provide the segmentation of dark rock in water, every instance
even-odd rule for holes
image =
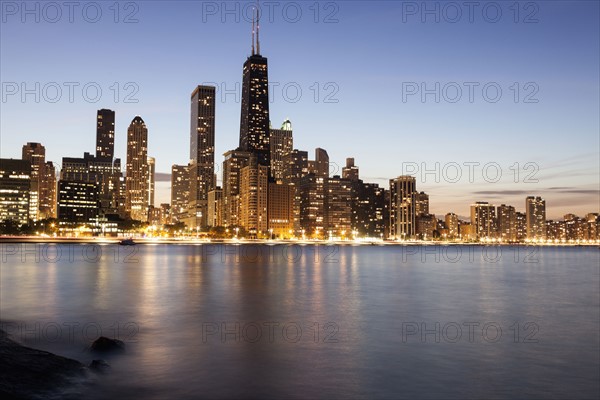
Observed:
[[[49,397],[55,395],[85,376],[86,367],[78,361],[59,356],[48,352],[26,347],[10,339],[4,331],[0,330],[0,395],[3,399],[8,398],[32,398]]]
[[[103,373],[107,372],[111,368],[109,364],[104,360],[100,359],[94,359],[90,364],[89,368],[94,371],[96,372]]]
[[[117,339],[113,339],[101,336],[93,342],[90,348],[92,351],[100,353],[115,352],[121,352],[125,350],[125,346],[123,342]]]

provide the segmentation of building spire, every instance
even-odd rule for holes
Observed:
[[[252,25],[252,55],[255,55],[255,12],[253,7]]]
[[[259,1],[257,0],[257,17],[256,36],[256,51],[259,56],[260,54],[260,43],[259,39],[260,21],[260,12]]]

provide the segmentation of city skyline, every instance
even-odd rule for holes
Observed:
[[[598,136],[594,136],[594,126],[598,123],[589,121],[589,112],[584,136],[587,140],[580,146],[566,147],[561,140],[545,143],[540,149],[547,150],[555,146],[562,148],[560,153],[556,150],[545,155],[535,147],[527,147],[527,138],[521,137],[518,142],[512,133],[502,137],[493,134],[496,128],[489,127],[490,133],[484,135],[488,143],[494,144],[486,151],[481,151],[481,143],[477,140],[480,136],[457,135],[457,139],[472,139],[459,147],[469,149],[459,153],[432,158],[431,154],[439,152],[435,147],[446,147],[449,153],[456,151],[458,145],[449,143],[442,135],[430,134],[433,144],[412,132],[404,133],[404,121],[389,118],[389,105],[376,101],[382,106],[378,116],[387,123],[387,131],[374,123],[378,118],[371,117],[373,131],[368,132],[369,142],[366,146],[357,140],[356,131],[348,128],[346,118],[340,118],[339,113],[348,109],[353,110],[358,102],[343,101],[342,97],[338,103],[313,103],[298,109],[297,103],[286,102],[278,98],[271,102],[271,123],[275,127],[288,118],[294,125],[294,147],[312,153],[313,149],[319,147],[326,149],[334,166],[334,174],[341,175],[343,162],[348,157],[354,157],[365,181],[377,183],[386,188],[388,180],[407,173],[402,170],[416,166],[420,169],[416,174],[418,191],[424,190],[432,196],[431,210],[433,214],[440,215],[453,212],[463,217],[468,216],[470,204],[479,201],[489,201],[498,205],[502,203],[510,204],[523,211],[521,199],[529,195],[542,196],[548,203],[548,219],[557,219],[570,212],[580,215],[598,211],[598,154],[592,150],[597,147]],[[116,111],[115,146],[115,156],[124,160],[124,147],[126,127],[133,116],[141,115],[147,123],[149,152],[156,158],[156,204],[167,202],[171,195],[166,182],[171,165],[189,162],[183,154],[187,145],[180,146],[181,141],[187,141],[186,131],[164,134],[166,126],[178,127],[190,120],[185,115],[186,107],[176,111],[176,115],[184,115],[183,120],[173,117],[169,106],[165,108],[164,117],[162,110],[152,110],[152,105],[147,106],[141,96],[139,104],[126,104],[68,104],[78,109],[85,109],[85,115],[73,113],[67,117],[80,122],[65,127],[65,131],[72,131],[74,125],[82,132],[93,128],[88,113],[96,113],[99,108],[108,108]],[[306,78],[306,73],[288,72],[297,70],[287,68],[291,59],[297,60],[295,55],[282,51],[275,32],[283,28],[294,30],[301,26],[306,29],[306,21],[300,21],[300,25],[267,22],[262,25],[263,33],[265,24],[273,33],[261,36],[264,43],[261,51],[272,62],[270,74],[279,82],[303,82],[296,76]],[[215,167],[220,168],[223,153],[236,147],[237,135],[232,126],[239,125],[239,103],[228,104],[217,100],[216,109],[216,130],[215,134],[216,150]],[[463,163],[480,162],[474,171],[480,175],[482,166],[496,162],[502,169],[502,180],[497,183],[488,182],[480,176],[473,182],[469,182],[465,175],[460,183],[451,183],[442,179],[438,183],[432,173],[423,177],[426,170],[437,169],[440,176],[445,167],[454,163],[461,165],[463,175],[469,170]],[[59,164],[61,157],[93,150],[93,134],[81,133],[71,138],[58,149],[51,145],[53,138],[35,133],[31,134],[18,134],[29,142],[41,142],[47,149],[46,159]],[[227,71],[237,69],[235,79],[221,81],[230,85],[239,81],[239,62],[250,52],[245,40],[249,35],[249,24],[245,21],[233,23],[232,36],[236,37],[231,46],[242,51],[232,51],[232,57],[238,61],[218,63]],[[10,132],[14,123],[10,121],[12,109],[17,116],[28,107],[53,106],[48,104],[7,102],[2,105],[7,112],[3,113],[2,132]],[[341,4],[341,12],[346,10],[347,14],[340,13],[338,23],[328,25],[311,23],[308,27],[333,31],[336,27],[345,32],[343,15],[352,20],[358,6]],[[18,158],[19,149],[25,141],[3,134],[2,139],[2,158]],[[185,99],[192,88],[201,83],[218,81],[225,75],[217,72],[213,75],[195,73],[207,78],[192,78],[182,94],[179,89],[169,93],[177,93],[177,98]],[[473,111],[487,108],[506,114],[510,104],[475,102],[474,104],[458,105],[460,113],[466,112],[471,105]],[[447,117],[447,113],[453,111],[453,104],[441,104],[443,111],[436,102],[416,103],[435,115]],[[538,113],[545,102],[541,101],[537,104],[511,104],[520,108],[512,110],[519,114],[532,112],[536,123],[542,124]],[[549,5],[545,14],[540,14],[540,22],[529,26],[544,31],[544,18],[555,18],[557,10]],[[402,26],[408,30],[426,27],[434,30],[449,28],[440,24],[411,24],[410,20]],[[327,119],[319,119],[323,128],[313,129],[305,122],[315,115],[320,117],[324,113],[330,112]],[[397,149],[394,159],[399,161],[397,165],[380,161],[390,157],[390,148]],[[499,139],[509,156],[498,156],[496,143]],[[524,178],[533,171],[538,183],[523,183]],[[490,25],[482,21],[476,27],[490,34]],[[524,29],[522,25],[501,22],[504,30],[517,26]],[[423,118],[419,131],[431,126],[431,122]],[[397,106],[413,109],[416,104],[397,102]],[[316,50],[325,64],[329,60],[317,46]],[[531,137],[545,137],[538,126]],[[519,181],[514,183],[515,163],[518,163]],[[584,107],[593,107],[598,101],[593,97]],[[2,30],[16,29],[11,24],[2,24]],[[340,90],[351,87],[341,85],[341,80],[334,79]],[[344,133],[339,130],[350,131],[346,140],[339,140]],[[8,75],[12,72],[3,55],[2,67],[8,66]],[[593,86],[597,77],[585,74]],[[33,123],[21,120],[22,124],[30,130]],[[218,184],[222,184],[220,170],[216,169]],[[3,41],[3,53],[12,51]],[[231,107],[237,110],[237,117],[231,118]],[[307,85],[305,89],[305,97],[312,93]],[[360,117],[353,124],[364,126]],[[209,19],[206,27],[216,28]],[[44,130],[55,132],[60,129],[55,125],[54,129]],[[467,26],[459,25],[459,31],[465,30]],[[3,71],[3,82],[9,80]],[[156,5],[151,5],[148,11],[153,11]],[[57,113],[64,120],[66,114]],[[147,17],[151,18],[155,15],[148,12]],[[371,38],[373,32],[369,31],[367,36]],[[565,121],[575,121],[573,116]],[[156,121],[156,131],[151,121]],[[576,104],[582,104],[584,96]],[[15,148],[14,140],[20,141]],[[321,86],[326,81],[319,79]],[[419,125],[412,121],[413,128]],[[411,129],[408,121],[405,128]],[[409,146],[394,146],[404,143]],[[161,82],[156,82],[156,86],[162,86]],[[8,123],[3,115],[8,115]],[[437,79],[428,82],[444,81]],[[76,150],[69,150],[76,145]],[[171,153],[178,153],[174,158]]]

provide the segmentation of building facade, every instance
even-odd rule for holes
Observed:
[[[399,239],[403,240],[413,238],[416,233],[416,178],[409,176],[401,176],[390,180],[390,237],[394,239]]]
[[[496,238],[497,234],[496,215],[496,211],[495,206],[490,204],[487,202],[477,202],[471,205],[471,224],[474,228],[475,234],[478,239],[491,239]]]
[[[526,220],[527,240],[546,240],[546,207],[545,200],[540,197],[528,196],[525,203],[526,212]]]
[[[282,183],[284,179],[284,157],[293,150],[293,134],[291,122],[287,119],[282,125],[280,129],[271,129],[270,134],[271,175],[277,183]]]
[[[30,195],[32,176],[32,163],[26,160],[12,159],[0,159],[0,221],[12,220],[18,225],[28,224],[30,217]]]
[[[187,214],[189,199],[190,182],[189,181],[189,165],[172,165],[171,172],[171,222],[174,223],[182,222],[187,218]]]
[[[115,113],[113,110],[105,109],[97,110],[96,127],[96,157],[100,159],[108,159],[112,161],[114,157],[115,124]]]
[[[148,217],[149,200],[148,190],[149,174],[147,154],[148,150],[148,130],[144,121],[140,116],[136,116],[129,126],[127,133],[127,155],[126,178],[126,201],[125,208],[131,219],[139,221],[147,221]]]

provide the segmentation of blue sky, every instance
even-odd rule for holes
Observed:
[[[346,157],[354,157],[364,179],[386,185],[388,180],[418,165],[417,187],[431,194],[431,209],[436,215],[451,211],[467,216],[469,204],[475,201],[512,204],[523,211],[525,195],[541,195],[546,198],[549,217],[556,218],[570,211],[580,214],[599,211],[599,130],[600,10],[598,1],[480,2],[471,15],[463,2],[342,1],[334,2],[278,2],[262,3],[261,53],[269,59],[270,80],[274,83],[270,117],[275,127],[288,117],[293,122],[295,147],[314,153],[316,147],[326,148],[332,161],[341,166]],[[20,157],[21,145],[30,140],[45,144],[48,159],[60,163],[62,156],[77,156],[94,150],[96,109],[109,108],[116,110],[116,154],[125,159],[126,128],[135,115],[141,115],[149,129],[149,153],[157,159],[157,172],[168,173],[172,164],[186,164],[189,156],[190,94],[197,84],[212,82],[231,90],[240,85],[242,65],[250,51],[250,24],[242,14],[252,2],[227,2],[228,14],[223,2],[177,1],[120,2],[116,16],[114,2],[76,2],[72,23],[61,1],[61,17],[46,3],[26,2],[31,14],[24,13],[22,2],[2,2],[0,77],[2,84],[0,156]],[[240,106],[233,94],[218,99],[216,130],[217,165],[222,162],[222,153],[238,145]],[[21,83],[32,89],[40,82],[40,102],[31,94],[21,98]],[[169,201],[169,183],[159,183],[158,201]],[[421,97],[422,87],[434,91],[439,82],[439,103],[434,93]],[[62,98],[52,103],[55,94],[52,81],[62,87]],[[71,103],[65,82],[77,82]],[[124,96],[134,89],[137,103],[124,102]],[[98,102],[90,102],[96,97],[93,86],[103,89]],[[469,180],[469,162],[479,162]],[[86,101],[81,89],[86,84],[91,87]],[[423,167],[440,173],[422,175]],[[500,167],[503,175],[496,180],[496,167]],[[461,179],[456,178],[456,165],[460,165]],[[453,103],[459,87],[463,96]],[[103,14],[96,19],[96,3]],[[469,87],[473,87],[473,99],[469,102]],[[424,11],[439,9],[439,16]],[[114,98],[115,87],[119,87],[119,99]],[[127,16],[138,22],[123,23]],[[495,102],[497,87],[503,91]],[[19,92],[11,95],[16,83]]]

